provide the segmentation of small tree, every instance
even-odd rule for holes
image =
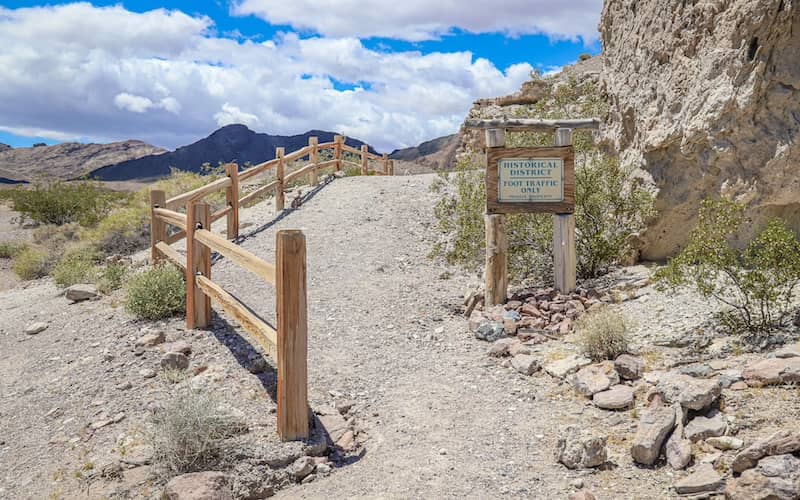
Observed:
[[[705,297],[712,297],[732,309],[722,316],[726,326],[732,329],[744,327],[748,332],[748,341],[760,342],[771,331],[786,324],[794,291],[800,281],[800,242],[782,219],[774,218],[767,221],[766,226],[741,250],[732,245],[733,239],[746,221],[743,217],[744,205],[728,200],[704,200],[698,215],[698,221],[691,233],[686,247],[663,268],[656,272],[656,277],[662,284],[670,286],[692,286]]]

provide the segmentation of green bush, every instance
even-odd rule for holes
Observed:
[[[628,328],[624,316],[608,308],[604,308],[584,315],[576,322],[576,330],[578,337],[577,342],[585,356],[594,361],[611,360],[628,351]]]
[[[13,262],[12,269],[22,280],[30,280],[40,278],[47,275],[49,267],[49,262],[47,254],[39,248],[33,247],[27,247],[15,256]]]
[[[124,279],[127,273],[127,267],[121,263],[110,263],[99,271],[96,284],[99,291],[104,294],[108,294],[121,288],[124,283]]]
[[[185,312],[186,291],[182,273],[170,265],[163,265],[148,269],[131,277],[127,288],[125,306],[128,312],[142,319],[157,320],[180,314]]]
[[[61,259],[54,267],[50,273],[56,283],[63,287],[67,287],[81,283],[94,283],[97,279],[97,263],[100,256],[90,248],[85,245],[80,245],[66,251],[64,255]]]
[[[28,219],[41,224],[50,224],[59,225],[75,222],[88,227],[96,225],[124,195],[102,188],[97,182],[85,181],[70,183],[58,181],[48,184],[36,184],[32,188],[18,187],[8,191],[4,196],[10,199],[13,210],[21,213],[21,220]]]
[[[577,129],[572,136],[576,156],[576,200],[575,211],[576,225],[577,267],[579,277],[586,278],[598,276],[633,254],[632,237],[644,228],[648,219],[654,214],[654,198],[629,168],[622,167],[617,159],[607,156],[598,149],[593,133]],[[454,173],[442,173],[432,189],[442,195],[435,208],[436,223],[443,236],[442,241],[433,247],[433,256],[444,256],[449,262],[477,270],[483,265],[485,252],[484,215],[486,203],[484,158],[477,155],[459,157]],[[548,214],[519,214],[506,216],[509,278],[518,282],[530,277],[550,279],[552,275],[552,216]],[[578,116],[602,116],[606,106],[596,85],[591,82],[580,83],[572,78],[559,85],[545,85],[545,96],[536,104],[519,112],[518,116],[554,119]],[[552,133],[523,132],[506,134],[507,147],[552,146],[554,138]],[[533,75],[534,79],[547,83],[548,79]]]
[[[4,242],[0,244],[0,258],[10,259],[14,257],[26,249],[27,245],[25,243],[17,242]]]
[[[769,219],[764,228],[741,250],[732,243],[744,224],[750,224],[743,216],[744,205],[728,200],[704,200],[699,211],[697,222],[684,249],[664,267],[656,272],[655,277],[663,286],[690,286],[706,297],[711,297],[730,307],[730,311],[722,315],[723,324],[733,330],[742,328],[746,330],[745,340],[758,344],[770,340],[764,335],[786,324],[792,311],[791,300],[800,279],[800,242],[782,219]]]

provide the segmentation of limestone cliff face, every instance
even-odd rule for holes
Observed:
[[[601,82],[612,107],[603,133],[608,144],[619,152],[622,161],[639,166],[649,175],[658,191],[657,200],[659,215],[644,236],[641,256],[647,259],[660,259],[675,253],[685,241],[702,198],[727,195],[747,203],[753,229],[766,216],[781,216],[800,230],[800,1],[790,0],[606,0],[600,26],[604,52]]]

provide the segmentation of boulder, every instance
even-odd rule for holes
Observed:
[[[72,302],[78,302],[93,299],[99,297],[99,294],[95,286],[91,284],[76,284],[67,288],[65,292],[65,297]]]
[[[313,457],[304,456],[295,460],[290,467],[289,471],[296,481],[300,481],[313,472],[316,465]]]
[[[494,342],[504,337],[505,335],[503,324],[498,322],[487,322],[479,326],[475,332],[475,336],[476,338],[490,342]]]
[[[327,437],[330,443],[334,444],[339,441],[348,429],[348,426],[346,421],[336,409],[332,409],[318,416],[318,421]]]
[[[683,495],[705,493],[715,492],[721,489],[724,483],[721,476],[717,473],[712,464],[708,463],[700,463],[690,475],[676,482],[674,486],[676,493]]]
[[[614,368],[614,364],[608,360],[597,364],[590,365],[580,369],[571,379],[571,383],[576,390],[585,396],[590,397],[597,393],[608,389],[619,382],[619,378]]]
[[[493,343],[488,352],[489,356],[494,357],[503,357],[509,355],[509,349],[512,345],[516,343],[520,343],[519,339],[505,337],[497,340]]]
[[[669,372],[662,375],[659,379],[656,389],[659,393],[663,395],[666,402],[680,404],[685,410],[701,410],[710,406],[721,395],[721,387],[716,379],[700,379],[687,375],[673,372]]]
[[[796,453],[800,450],[800,433],[796,433],[786,430],[777,432],[765,439],[757,441],[738,453],[731,465],[732,470],[737,473],[741,473],[746,470],[755,467],[758,462],[763,458],[769,456]]]
[[[189,365],[189,360],[187,356],[181,353],[175,352],[168,352],[161,357],[160,365],[162,369],[183,370],[187,369]]]
[[[24,329],[24,333],[28,335],[35,335],[43,331],[48,328],[48,324],[44,322],[34,322],[26,325]]]
[[[691,460],[692,454],[691,441],[685,437],[684,430],[684,426],[682,422],[683,416],[683,410],[677,405],[675,409],[677,425],[675,429],[667,441],[665,447],[665,455],[670,466],[675,470],[680,470],[685,469]]]
[[[660,397],[656,395],[641,415],[631,449],[631,454],[635,462],[646,465],[653,465],[660,455],[662,444],[676,425],[676,409],[664,405]]]
[[[607,456],[606,445],[607,437],[601,437],[597,436],[573,426],[566,428],[564,432],[558,440],[556,447],[556,460],[571,469],[580,469],[596,467],[604,464],[607,460]]]
[[[722,414],[716,411],[712,416],[708,417],[702,416],[698,416],[694,418],[686,425],[685,434],[690,441],[695,442],[711,437],[716,437],[724,435],[727,429],[727,424]]]
[[[725,489],[726,500],[794,500],[800,498],[800,459],[789,454],[784,454],[767,457],[760,460],[756,468],[746,470],[737,478],[729,481]]]
[[[800,357],[792,357],[788,358],[778,358],[766,359],[749,365],[742,373],[744,379],[749,386],[756,387],[800,382]]]
[[[634,391],[632,387],[625,385],[614,385],[608,390],[600,392],[594,394],[592,400],[596,407],[608,410],[621,410],[630,408],[634,402]]]
[[[540,368],[538,360],[534,356],[525,354],[518,354],[511,359],[511,365],[516,371],[525,375],[531,375],[536,372]]]
[[[173,478],[166,485],[163,496],[164,500],[233,500],[232,489],[229,478],[225,473],[213,471],[200,472],[184,474]]]
[[[568,357],[548,363],[544,366],[544,370],[549,374],[554,377],[562,379],[571,374],[576,372],[581,368],[592,363],[590,360],[582,356],[574,355],[567,356]]]
[[[642,358],[628,354],[622,354],[615,359],[614,364],[616,371],[619,373],[620,377],[626,380],[636,380],[640,378],[644,372],[645,364],[644,360]]]

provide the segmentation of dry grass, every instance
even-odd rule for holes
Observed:
[[[619,355],[628,351],[628,328],[624,317],[618,313],[608,308],[604,308],[598,311],[585,315],[577,322],[576,327],[578,335],[578,342],[584,355],[595,361],[608,360],[613,360]]]

